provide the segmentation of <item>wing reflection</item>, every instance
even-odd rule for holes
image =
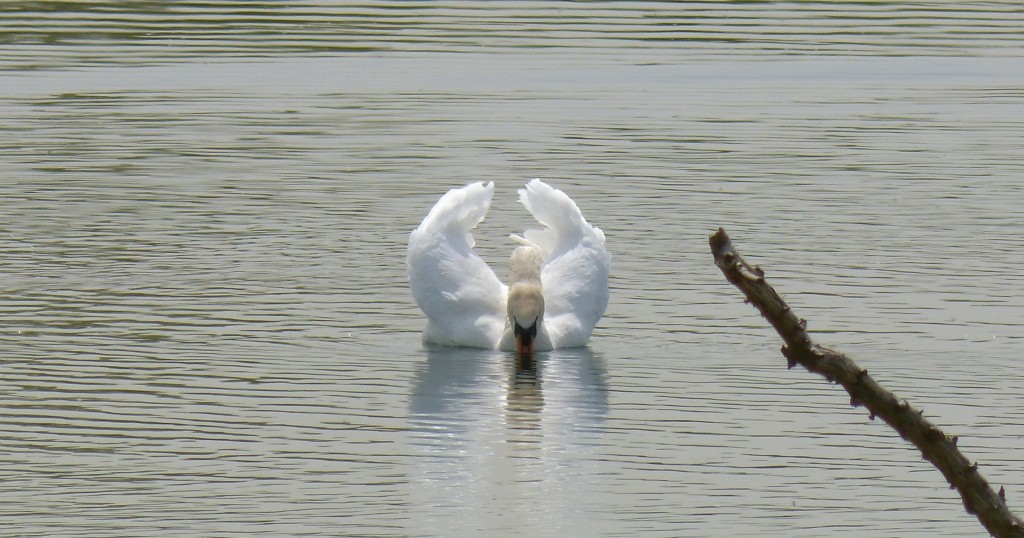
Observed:
[[[503,399],[504,383],[501,366],[507,359],[506,354],[501,352],[458,348],[427,348],[427,361],[417,370],[409,406],[410,423],[414,431],[434,435],[441,435],[450,440],[460,440],[471,431],[479,429],[482,418],[494,415]]]

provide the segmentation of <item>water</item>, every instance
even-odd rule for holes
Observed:
[[[1024,7],[1012,1],[950,6],[919,3],[362,3],[354,5],[221,3],[154,4],[10,2],[1,6],[0,163],[0,517],[5,535],[608,535],[952,536],[984,533],[935,471],[889,429],[849,406],[843,391],[784,363],[777,338],[713,266],[706,236],[722,225],[824,342],[849,353],[890,389],[926,411],[1023,514],[1024,379],[1018,371],[1024,351],[1024,148]],[[481,252],[503,274],[509,234],[530,225],[513,191],[531,177],[545,177],[574,197],[590,220],[605,230],[613,256],[611,303],[588,348],[541,354],[535,373],[517,373],[508,354],[421,347],[422,318],[405,286],[405,238],[445,189],[479,179],[496,180],[496,200],[476,236]]]

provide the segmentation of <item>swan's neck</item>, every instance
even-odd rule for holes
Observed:
[[[524,328],[540,321],[543,315],[544,303],[541,282],[541,275],[542,255],[537,247],[530,245],[516,247],[511,256],[509,274],[508,312],[510,321],[517,322]]]
[[[541,326],[544,309],[544,301],[540,278],[542,258],[539,250],[533,246],[521,246],[514,251],[511,257],[509,274],[510,280],[507,308],[509,322],[517,343],[517,349],[520,355],[528,355],[533,353],[534,343]]]
[[[539,249],[533,246],[520,246],[513,251],[510,262],[509,271],[509,285],[513,286],[519,283],[527,283],[541,285],[541,280],[540,275],[541,271],[542,257]]]

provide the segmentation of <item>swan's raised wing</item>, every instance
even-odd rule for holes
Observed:
[[[493,183],[477,182],[458,189],[452,189],[441,198],[410,237],[407,254],[407,273],[415,301],[429,319],[424,334],[424,342],[452,346],[495,348],[502,335],[507,317],[506,308],[507,288],[484,261],[473,251],[474,241],[471,231],[487,214],[493,194]]]
[[[535,178],[519,191],[520,201],[545,228],[541,230],[527,230],[525,237],[541,249],[544,259],[541,276],[542,286],[545,301],[544,324],[554,347],[573,347],[585,345],[594,327],[605,311],[608,300],[608,281],[611,258],[604,246],[605,240],[603,232],[586,221],[576,204],[563,192]]]

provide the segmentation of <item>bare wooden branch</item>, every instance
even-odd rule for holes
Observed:
[[[1005,502],[1005,489],[996,493],[978,471],[976,463],[972,464],[956,447],[958,438],[949,436],[923,417],[921,413],[878,384],[869,374],[846,355],[813,343],[806,330],[806,322],[798,317],[766,281],[762,269],[747,263],[734,248],[726,232],[720,228],[709,240],[715,262],[730,283],[735,285],[775,329],[785,342],[782,352],[791,368],[797,364],[843,386],[850,396],[851,406],[868,408],[870,418],[879,417],[919,449],[923,457],[934,465],[960,494],[966,511],[976,516],[991,535],[998,537],[1024,537],[1024,522],[1011,513]]]

